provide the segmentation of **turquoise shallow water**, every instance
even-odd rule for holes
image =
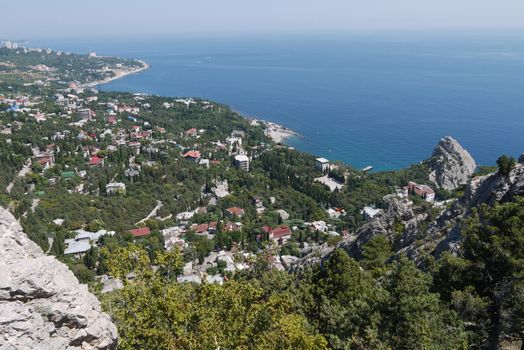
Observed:
[[[461,33],[429,34],[353,34],[334,36],[241,37],[231,38],[164,38],[68,40],[42,41],[41,45],[81,52],[94,50],[103,55],[117,55],[143,59],[152,65],[151,70],[106,84],[101,89],[149,93],[172,96],[199,96],[228,104],[241,113],[281,123],[299,132],[304,137],[289,139],[290,146],[328,158],[341,160],[357,167],[372,165],[378,170],[400,168],[427,158],[441,137],[451,135],[460,141],[480,164],[493,164],[500,154],[520,155],[524,147],[524,33]]]

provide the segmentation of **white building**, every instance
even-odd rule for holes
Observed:
[[[114,235],[115,231],[100,230],[96,232],[91,232],[80,229],[75,231],[76,235],[74,239],[66,239],[65,242],[67,244],[67,248],[64,251],[64,255],[72,255],[76,258],[81,258],[90,248],[96,244],[101,236],[108,235]]]
[[[18,49],[18,43],[9,41],[5,41],[4,43],[4,47],[8,49]]]
[[[106,185],[106,192],[108,195],[117,194],[125,194],[126,190],[126,186],[124,183],[116,182],[112,182]]]
[[[330,165],[328,160],[325,158],[317,158],[315,161],[315,168],[323,172],[329,170]]]
[[[165,249],[169,251],[173,249],[173,247],[178,247],[182,251],[187,247],[187,243],[182,239],[182,235],[186,234],[186,228],[178,226],[174,226],[161,230],[164,238],[165,246],[164,244]]]
[[[210,166],[210,160],[208,159],[200,159],[198,163],[198,164],[207,168],[211,167]]]
[[[246,171],[249,171],[249,163],[250,161],[248,156],[241,154],[236,156],[235,157],[235,165],[239,168]]]
[[[91,245],[89,241],[83,240],[77,241],[73,239],[70,240],[66,239],[65,242],[67,244],[67,248],[64,251],[64,255],[72,255],[76,258],[81,258],[91,247]]]

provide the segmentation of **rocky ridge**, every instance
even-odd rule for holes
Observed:
[[[359,228],[355,233],[356,238],[351,241],[347,241],[342,243],[341,247],[346,248],[352,257],[360,258],[362,246],[377,235],[385,235],[393,244],[396,251],[414,243],[418,236],[419,232],[418,227],[428,218],[428,214],[423,212],[407,197],[400,196],[396,194],[391,194],[383,198],[384,209],[371,220]]]
[[[453,190],[468,183],[469,179],[475,171],[477,166],[471,155],[461,146],[459,142],[449,136],[442,138],[434,150],[432,156],[427,162],[430,169],[429,179],[433,182],[440,188],[448,190]]]
[[[46,256],[38,246],[28,238],[11,213],[0,207],[0,350],[48,350],[66,349],[73,350],[110,349],[116,348],[117,332],[115,325],[111,323],[109,316],[102,312],[100,303],[96,297],[88,292],[87,286],[81,285],[67,266],[50,256]]]
[[[428,163],[433,167],[433,173],[443,187],[454,188],[467,182],[463,196],[451,203],[442,203],[433,207],[438,210],[437,215],[431,217],[407,197],[396,194],[387,195],[383,199],[383,210],[371,220],[359,228],[351,239],[343,241],[340,246],[344,248],[354,257],[359,258],[361,253],[361,246],[376,236],[383,234],[393,243],[395,251],[404,252],[416,260],[425,254],[439,255],[445,251],[458,252],[459,246],[462,219],[469,215],[474,208],[484,204],[491,206],[495,204],[512,200],[517,196],[524,196],[524,154],[520,157],[518,162],[507,177],[497,172],[483,176],[471,177],[476,167],[474,160],[454,139],[447,137],[440,141]]]
[[[408,254],[416,256],[419,250],[431,251],[437,256],[444,251],[449,251],[456,252],[459,248],[460,235],[462,219],[470,214],[472,209],[480,206],[484,204],[491,206],[497,203],[503,203],[509,201],[514,200],[516,196],[524,196],[524,159],[520,159],[516,165],[511,171],[507,177],[497,172],[483,176],[475,177],[470,181],[465,190],[464,195],[460,198],[448,209],[444,211],[428,229],[423,240],[425,242],[418,247],[412,246],[408,248]]]

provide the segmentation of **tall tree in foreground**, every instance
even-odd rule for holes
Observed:
[[[496,349],[502,342],[523,341],[524,335],[524,199],[520,198],[515,202],[497,205],[492,208],[483,206],[468,219],[463,229],[463,257],[445,257],[442,261],[437,275],[438,279],[437,284],[442,290],[448,290],[447,296],[466,321],[471,330],[471,342],[478,348],[484,345],[490,349]]]
[[[419,270],[412,261],[403,256],[395,263],[391,272],[386,278],[385,286],[388,292],[388,297],[384,307],[382,328],[387,332],[386,339],[390,340],[391,347],[396,349],[467,349],[467,341],[463,326],[455,312],[449,310],[446,305],[442,305],[438,294],[429,291],[432,284],[431,276]]]

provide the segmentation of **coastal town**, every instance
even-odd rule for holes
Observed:
[[[44,46],[77,48],[84,53],[30,46],[30,39],[1,41],[0,56],[0,350],[120,350],[297,349],[304,350],[433,349],[524,349],[524,154],[514,157],[517,125],[514,113],[515,89],[504,90],[519,63],[505,54],[519,49],[515,37],[506,42],[500,33],[486,46],[470,32],[460,46],[448,31],[443,38],[418,32],[414,40],[402,32],[379,35],[314,35],[321,22],[309,20],[333,11],[347,23],[343,5],[319,6],[307,19],[308,35],[286,37],[278,27],[266,27],[278,17],[295,26],[299,5],[287,10],[283,3],[243,7],[224,3],[199,6],[150,1],[134,4],[93,3],[71,12],[76,4],[5,4],[4,30],[19,38],[33,25],[54,28],[72,39],[50,41]],[[267,37],[249,32],[250,20],[270,10],[262,26],[278,34]],[[117,39],[77,37],[78,32],[108,32],[128,33]],[[261,116],[246,116],[213,98],[222,99],[261,112]],[[225,26],[242,28],[242,38],[220,38],[218,31]],[[165,15],[165,29],[177,26],[181,30],[151,35]],[[213,22],[213,39],[199,35]],[[462,139],[478,162],[449,132]],[[496,69],[499,60],[515,69]],[[113,51],[125,57],[105,56]],[[139,33],[130,37],[128,26]],[[496,89],[484,100],[487,89]],[[276,120],[289,120],[287,127]]]
[[[32,198],[29,206],[15,201],[8,204],[24,218],[41,221],[40,207],[58,206],[56,196],[60,193],[60,201],[78,200],[79,196],[107,201],[131,198],[146,190],[150,178],[161,179],[170,191],[157,196],[154,189],[137,213],[128,213],[132,218],[111,225],[104,214],[74,219],[59,215],[60,210],[49,210],[45,216],[49,221],[39,223],[49,228],[40,238],[48,251],[80,261],[119,236],[148,244],[151,240],[160,241],[164,250],[178,249],[184,255],[186,262],[178,281],[221,283],[236,272],[249,269],[257,259],[264,258],[277,270],[290,269],[304,257],[351,238],[353,228],[344,221],[347,216],[345,208],[328,204],[305,216],[302,208],[295,208],[275,191],[268,190],[273,184],[251,186],[260,192],[247,190],[239,182],[260,181],[259,170],[264,168],[261,159],[273,152],[293,151],[281,143],[288,137],[298,135],[291,130],[271,122],[234,116],[226,107],[209,101],[191,98],[162,98],[140,94],[101,93],[95,89],[96,82],[73,80],[44,96],[29,92],[18,92],[8,87],[0,91],[0,134],[6,146],[22,144],[31,153],[21,160],[18,173],[6,186],[7,193],[21,191],[26,198]],[[313,175],[308,185],[318,184],[317,191],[327,194],[345,191],[349,177],[361,177],[365,174],[324,158],[311,158],[308,169]],[[396,191],[400,197],[416,195],[432,203],[436,197],[430,186],[410,182]],[[180,201],[180,194],[190,190],[176,180],[186,171],[197,173],[202,184],[194,184],[191,195]],[[140,62],[140,66],[117,64],[116,70],[98,83],[147,69],[147,64]],[[56,70],[46,66],[47,76],[25,85],[28,89],[34,84],[42,86],[66,83],[55,75]],[[104,284],[102,291],[107,292],[120,285],[103,273],[96,278]],[[368,206],[359,209],[360,221],[371,219],[381,211]],[[206,114],[233,120],[217,131],[217,119],[203,120]],[[33,51],[6,44],[5,50]],[[182,115],[180,120],[168,119],[167,115]],[[26,134],[29,127],[36,139]],[[60,55],[47,50],[47,55]],[[87,59],[95,59],[93,52]]]

